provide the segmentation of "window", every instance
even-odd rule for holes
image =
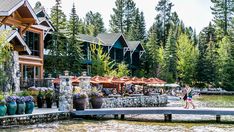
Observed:
[[[28,32],[26,32],[26,35],[24,39],[25,39],[25,41],[32,53],[31,55],[36,56],[40,56],[40,35],[36,33]]]

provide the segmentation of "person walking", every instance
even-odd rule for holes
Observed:
[[[189,104],[191,104],[194,110],[195,108],[195,106],[192,100],[192,89],[187,85],[186,84],[185,88],[187,92],[187,101],[186,99],[187,104],[187,108],[189,108]]]

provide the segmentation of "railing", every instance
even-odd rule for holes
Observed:
[[[38,87],[51,87],[52,85],[51,79],[29,79],[25,80],[20,80],[20,86],[21,90],[26,89],[33,86]]]

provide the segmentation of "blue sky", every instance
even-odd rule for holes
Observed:
[[[186,26],[190,26],[196,29],[198,33],[203,27],[207,26],[212,19],[213,17],[211,13],[210,6],[212,5],[210,1],[211,0],[172,0],[170,1],[174,4],[173,11],[176,11],[181,19],[183,20]],[[71,11],[72,3],[75,2],[75,3],[79,17],[83,18],[88,11],[100,12],[103,18],[105,25],[106,28],[109,29],[109,25],[110,15],[111,14],[113,13],[112,8],[115,7],[115,0],[62,0],[62,6],[63,10],[68,17]],[[147,30],[153,24],[155,16],[156,16],[157,12],[155,11],[155,7],[157,4],[159,0],[134,0],[134,1],[139,9],[144,12]],[[43,6],[46,8],[47,12],[50,12],[51,7],[55,4],[55,0],[40,0]],[[39,0],[28,0],[34,8],[35,3]]]

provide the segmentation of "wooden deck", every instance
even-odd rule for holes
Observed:
[[[216,121],[219,122],[220,122],[221,118],[221,115],[234,115],[234,108],[206,108],[190,109],[186,109],[175,107],[157,107],[152,108],[120,108],[102,109],[89,109],[82,111],[75,111],[71,113],[71,116],[75,116],[94,115],[115,115],[115,117],[118,117],[118,115],[121,115],[122,120],[124,117],[124,115],[141,114],[163,114],[165,118],[164,117],[165,121],[171,121],[172,119],[172,114],[180,114],[199,115],[215,115],[216,117]]]

